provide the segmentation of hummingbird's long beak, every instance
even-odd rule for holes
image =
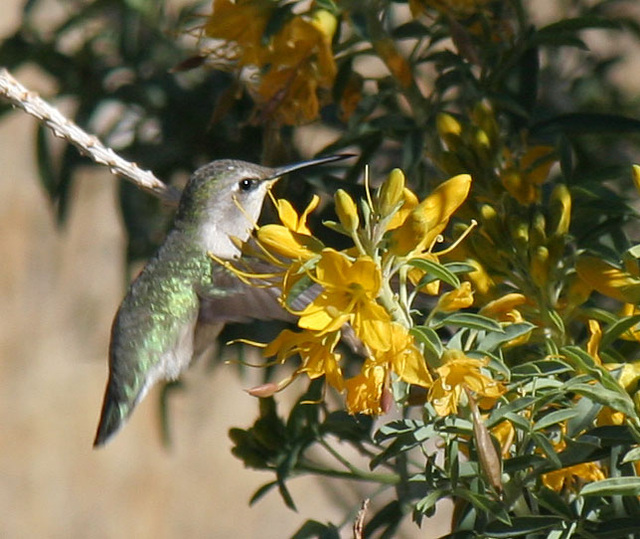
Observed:
[[[302,169],[323,164],[337,161],[356,156],[353,154],[338,154],[329,156],[321,157],[284,166],[282,167],[276,168],[274,174],[266,180],[272,180],[291,172]]]

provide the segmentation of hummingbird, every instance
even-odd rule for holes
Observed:
[[[277,168],[271,168],[237,160],[216,160],[196,170],[189,179],[182,194],[173,224],[164,242],[130,286],[113,322],[109,348],[109,375],[94,447],[102,446],[121,428],[152,386],[160,380],[175,380],[213,341],[227,322],[245,321],[252,318],[280,318],[274,310],[284,311],[275,300],[277,293],[272,289],[242,287],[239,279],[211,259],[210,253],[221,259],[233,259],[242,255],[237,244],[248,240],[257,221],[268,189],[286,173],[346,158],[350,155],[332,155]]]

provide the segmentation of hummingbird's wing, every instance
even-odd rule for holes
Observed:
[[[264,320],[278,320],[290,322],[295,322],[295,317],[283,308],[279,300],[281,292],[278,286],[266,280],[262,281],[255,281],[253,286],[240,280],[235,274],[223,267],[218,267],[212,284],[206,287],[199,287],[197,291],[200,301],[199,323],[211,324],[235,322],[242,323],[257,319]],[[297,311],[304,309],[320,293],[321,289],[320,285],[312,284],[309,288],[300,293],[290,305],[291,309]],[[243,261],[257,274],[271,274],[280,270],[264,262],[256,260]]]

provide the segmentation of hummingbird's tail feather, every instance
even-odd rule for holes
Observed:
[[[96,448],[104,445],[121,429],[126,422],[143,395],[143,390],[139,391],[137,395],[133,400],[122,393],[110,379],[106,390],[98,427],[93,446]]]
[[[120,429],[126,420],[121,411],[121,409],[117,402],[105,398],[97,431],[93,444],[94,448],[102,446]]]

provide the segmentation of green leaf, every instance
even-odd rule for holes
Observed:
[[[607,518],[607,520],[602,522],[598,522],[591,531],[593,537],[599,539],[615,539],[636,537],[638,530],[638,519],[636,515],[635,517]]]
[[[378,443],[390,438],[394,438],[402,434],[415,432],[425,426],[424,421],[418,420],[407,419],[405,420],[398,420],[390,422],[384,425],[375,433],[374,438]]]
[[[426,345],[438,358],[442,356],[444,349],[443,345],[436,331],[429,327],[425,326],[416,326],[411,328],[409,332],[413,336],[420,342]]]
[[[584,350],[576,346],[566,346],[561,349],[561,353],[569,358],[576,366],[578,370],[589,374],[602,383],[603,386],[612,391],[627,394],[624,390],[613,376],[603,367],[595,363],[591,355]]]
[[[312,538],[323,539],[340,539],[340,536],[338,528],[332,524],[324,524],[315,520],[308,520],[292,535],[292,539],[308,539]]]
[[[477,314],[460,312],[456,312],[439,321],[437,327],[440,327],[448,325],[463,327],[476,330],[482,330],[492,332],[504,333],[504,330],[500,324],[493,319]]]
[[[600,348],[603,349],[607,347],[625,332],[640,323],[640,314],[623,318],[617,321],[607,328],[602,337]]]
[[[533,429],[537,431],[545,429],[553,425],[569,420],[577,415],[577,410],[569,408],[570,409],[563,409],[559,410],[549,413],[544,416],[538,421],[534,425]]]
[[[570,365],[558,359],[546,359],[537,361],[529,362],[512,367],[512,377],[527,377],[543,375],[556,375],[575,370]]]
[[[539,34],[548,34],[552,35],[562,32],[576,32],[589,29],[621,29],[620,24],[616,21],[602,17],[590,15],[564,19],[541,28],[536,32]]]
[[[533,516],[525,516],[512,518],[510,523],[506,524],[502,522],[493,522],[486,526],[484,530],[485,536],[499,539],[503,538],[508,539],[514,537],[519,537],[531,534],[562,527],[565,521],[564,517],[549,515],[537,515]]]
[[[551,443],[547,437],[543,434],[536,432],[532,433],[532,438],[535,443],[545,454],[549,460],[552,465],[552,469],[558,469],[564,467],[559,457]]]
[[[415,267],[425,272],[427,274],[420,281],[419,287],[423,286],[432,280],[437,279],[441,280],[449,284],[455,288],[458,288],[461,284],[457,276],[441,264],[428,260],[419,258],[409,259],[407,263],[411,266]]]
[[[537,136],[544,134],[549,134],[564,133],[581,135],[590,133],[593,134],[612,133],[616,134],[640,132],[640,120],[607,113],[564,113],[537,123],[531,126],[531,134]]]
[[[488,496],[476,493],[470,490],[463,488],[457,488],[453,490],[452,495],[455,497],[463,498],[472,504],[476,509],[489,514],[494,517],[507,526],[511,526],[511,520],[504,504],[496,502]]]
[[[444,267],[454,274],[462,274],[471,273],[477,270],[474,266],[463,262],[450,262],[444,264]]]
[[[415,430],[402,433],[397,435],[392,443],[380,453],[373,458],[369,467],[373,470],[381,463],[413,448],[436,436],[436,432],[433,425],[425,425]]]
[[[250,507],[258,501],[274,487],[279,483],[276,481],[268,482],[257,489],[250,499],[249,503]]]
[[[614,478],[608,478],[603,480],[590,483],[584,486],[580,491],[580,495],[585,496],[640,496],[640,477],[616,477]]]
[[[323,434],[331,434],[343,441],[358,442],[371,440],[371,429],[374,421],[372,417],[363,415],[357,416],[349,414],[345,411],[340,410],[335,412],[330,413],[320,426],[320,432]]]
[[[430,35],[430,31],[428,27],[416,20],[413,20],[397,27],[392,30],[391,34],[394,39],[422,38]]]
[[[503,327],[503,332],[489,332],[479,343],[478,350],[491,352],[496,349],[500,345],[513,339],[515,339],[531,331],[536,326],[528,322],[522,322]]]
[[[623,464],[640,460],[640,447],[636,447],[628,451],[625,455],[622,461]]]
[[[416,503],[414,513],[414,518],[417,522],[416,514],[423,515],[431,516],[432,512],[435,510],[435,506],[440,499],[446,494],[444,490],[436,489],[428,495],[423,498]]]
[[[636,416],[633,403],[628,395],[612,391],[606,389],[600,384],[573,383],[570,381],[565,384],[565,391],[577,393],[591,400],[621,412],[631,417]]]
[[[531,494],[536,497],[539,503],[544,507],[555,514],[571,520],[575,520],[577,516],[572,508],[562,495],[546,487],[543,487]]]
[[[506,404],[494,409],[486,423],[488,428],[492,428],[505,419],[506,414],[512,413],[516,413],[531,406],[535,402],[540,399],[529,396],[525,396],[515,399],[507,404]]]

